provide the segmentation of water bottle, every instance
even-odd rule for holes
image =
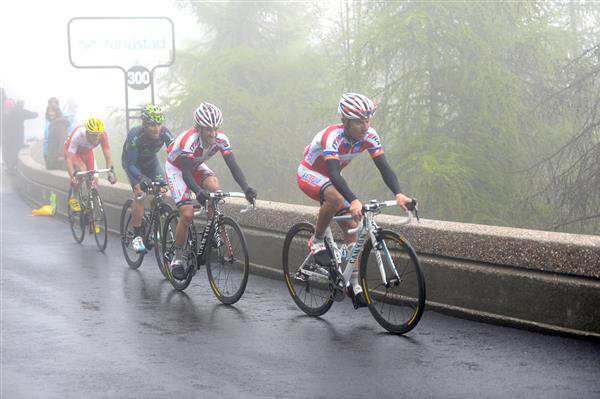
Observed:
[[[339,251],[340,257],[338,264],[342,264],[347,260],[348,254],[348,248],[346,244],[342,244]]]

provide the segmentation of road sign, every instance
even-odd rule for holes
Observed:
[[[164,17],[77,17],[70,20],[68,24],[69,52],[70,61],[77,68],[119,67],[126,70],[133,66],[138,65],[151,69],[157,66],[169,65],[173,62],[174,54],[174,28],[171,20]]]
[[[151,79],[151,72],[147,69],[141,66],[132,66],[127,72],[127,83],[130,88],[137,90],[142,90],[146,88],[150,85]]]
[[[125,98],[126,128],[129,132],[129,120],[133,118],[130,113],[141,111],[136,108],[130,110],[128,89],[143,90],[150,86],[151,92],[151,103],[154,103],[154,72],[156,68],[169,66],[174,62],[175,51],[174,27],[171,19],[164,17],[74,17],[67,23],[69,60],[75,68],[117,68],[122,70],[125,76]]]

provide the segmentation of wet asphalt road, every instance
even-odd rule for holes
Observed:
[[[153,257],[147,257],[139,271],[130,270],[123,259],[118,238],[110,237],[106,254],[98,253],[93,237],[86,237],[82,245],[74,243],[67,224],[63,219],[30,216],[31,207],[20,200],[3,173],[1,189],[1,399],[24,398],[338,398],[600,398],[600,343],[546,335],[453,318],[427,311],[417,328],[404,337],[389,335],[372,319],[367,309],[355,311],[348,300],[337,304],[320,319],[304,316],[294,305],[283,282],[251,275],[245,295],[234,307],[223,306],[213,297],[204,273],[199,273],[184,294],[176,291],[162,278]]]

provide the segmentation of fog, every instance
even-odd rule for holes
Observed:
[[[26,109],[38,112],[38,118],[26,121],[26,138],[43,137],[44,115],[48,98],[57,97],[61,102],[61,106],[65,107],[70,99],[78,105],[78,116],[81,120],[91,113],[105,119],[111,107],[125,108],[123,71],[115,69],[78,69],[69,63],[67,33],[67,24],[71,18],[77,17],[120,16],[162,16],[170,18],[175,26],[175,37],[177,44],[183,43],[197,31],[195,18],[178,11],[171,1],[70,1],[58,0],[49,2],[43,1],[4,1],[0,7],[0,49],[2,49],[2,62],[0,62],[0,86],[5,88],[8,97],[24,100]]]
[[[111,143],[117,160],[124,137],[123,114],[109,111],[124,108],[124,78],[121,70],[75,69],[69,62],[67,50],[67,22],[75,16],[167,16],[175,24],[176,62],[157,76],[157,102],[167,110],[167,126],[176,134],[189,128],[193,111],[201,100],[217,104],[224,113],[223,125],[249,182],[257,188],[261,199],[315,205],[297,188],[295,172],[306,146],[322,128],[341,122],[336,112],[341,93],[349,91],[367,94],[379,105],[371,123],[382,140],[386,156],[405,194],[419,199],[424,218],[592,234],[600,228],[600,3],[585,1],[469,2],[338,1],[325,2],[241,1],[178,1],[176,10],[172,2],[3,2],[0,22],[3,57],[0,66],[0,83],[12,98],[25,100],[25,107],[41,114],[36,120],[26,122],[27,137],[41,137],[47,98],[58,97],[64,106],[71,97],[78,105],[78,121],[91,114],[108,119]],[[344,172],[350,186],[361,199],[389,199],[391,195],[368,155],[361,155]],[[226,187],[237,188],[220,156],[208,161]],[[149,101],[149,93],[130,90],[130,107]]]

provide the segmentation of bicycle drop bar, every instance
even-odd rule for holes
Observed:
[[[367,212],[374,212],[385,207],[397,206],[397,202],[394,200],[385,201],[381,202],[377,202],[373,200],[371,203],[365,204],[362,208],[363,214]],[[401,218],[401,220],[397,225],[402,225],[409,224],[412,220],[413,216],[411,210],[406,210],[407,216]],[[352,220],[352,216],[349,213],[344,215],[332,217],[334,221],[348,221]],[[349,229],[348,231],[349,235],[358,231],[358,227],[353,229]],[[413,210],[416,212],[417,211],[416,202],[417,201],[413,200],[412,204],[414,204]]]
[[[209,193],[209,197],[212,199],[221,199],[227,197],[246,198],[245,194],[241,192],[226,192],[218,191]],[[256,207],[254,200],[249,206],[241,210],[240,209],[240,213],[244,213],[251,209],[255,209]],[[194,204],[193,207],[195,209],[199,209],[203,210],[205,207],[200,204]],[[195,212],[194,215],[198,215],[200,213]]]
[[[139,200],[141,200],[145,198],[147,194],[156,195],[160,192],[162,188],[168,186],[168,183],[164,182],[156,182],[152,181],[151,186],[147,191],[142,193],[142,195],[135,197]]]
[[[99,170],[80,171],[77,171],[73,174],[76,176],[82,176],[90,174],[101,173],[105,173],[110,171],[110,169],[101,169]]]

